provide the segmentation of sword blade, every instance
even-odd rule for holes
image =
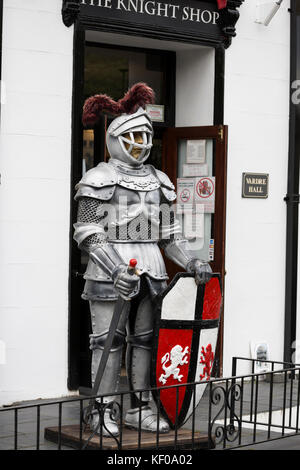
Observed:
[[[92,392],[92,395],[97,395],[98,390],[100,386],[108,359],[115,335],[116,330],[118,326],[120,318],[125,308],[128,301],[123,299],[124,298],[119,297],[117,301],[111,322],[109,331],[99,365],[98,370],[96,375]],[[87,410],[87,416],[92,410],[96,398],[91,398]]]
[[[130,299],[122,298],[120,294],[117,301],[111,322],[108,335],[105,344],[95,379],[94,384],[92,391],[93,396],[97,395],[103,376],[115,335],[119,322],[121,316],[126,306]],[[85,421],[87,421],[93,409],[96,400],[95,398],[91,398],[87,407],[85,415]],[[135,269],[137,262],[135,259],[131,259],[127,270],[128,274],[133,275],[136,271]]]

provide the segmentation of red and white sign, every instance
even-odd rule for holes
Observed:
[[[204,177],[190,178],[177,178],[177,213],[181,214],[187,211],[191,211],[199,213],[215,213],[215,177],[202,176]]]
[[[194,202],[194,191],[195,193],[194,179],[188,178],[177,178],[177,213],[183,213],[187,210],[192,210]]]
[[[183,203],[188,203],[190,201],[191,197],[191,193],[189,189],[187,188],[186,188],[182,190],[180,194],[180,202]]]
[[[215,209],[215,177],[202,177],[195,180],[195,204],[204,204],[204,213],[214,213]]]

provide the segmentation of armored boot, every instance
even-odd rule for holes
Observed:
[[[102,425],[102,435],[105,437],[119,436],[119,429],[118,425],[111,408],[107,408],[102,413],[100,410],[94,409],[91,414],[89,421],[89,427],[99,435],[101,432],[100,426]]]
[[[153,306],[150,297],[143,297],[138,306],[136,314],[131,316],[129,323],[129,334],[127,337],[127,347],[126,358],[128,379],[129,379],[130,390],[146,390],[150,388],[150,366],[152,358],[153,315]],[[149,405],[151,397],[149,391],[131,393],[131,409],[128,410],[125,416],[125,426],[136,429],[141,428],[142,431],[154,432],[165,433],[169,431],[169,425],[160,415],[159,420],[157,424],[157,411],[152,409]]]
[[[137,429],[141,428],[142,431],[151,432],[168,433],[170,429],[168,424],[163,417],[159,416],[159,425],[157,422],[157,412],[148,405],[144,405],[137,408],[133,408],[127,411],[125,418],[125,425],[130,428]]]

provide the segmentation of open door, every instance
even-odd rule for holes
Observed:
[[[213,272],[220,273],[224,291],[225,260],[226,183],[227,153],[227,138],[228,130],[227,126],[208,126],[202,127],[169,128],[165,132],[163,142],[163,157],[162,168],[176,186],[177,190],[177,215],[182,224],[184,233],[191,241],[191,247],[195,252],[195,256],[210,262]],[[216,353],[215,369],[213,375],[222,377],[223,324],[223,312],[222,310],[220,329]],[[181,269],[170,261],[166,260],[167,271],[171,280]],[[189,215],[192,210],[194,217]]]

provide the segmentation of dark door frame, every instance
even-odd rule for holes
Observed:
[[[70,246],[69,265],[68,316],[68,381],[67,385],[69,390],[77,390],[79,386],[79,370],[78,366],[80,345],[80,339],[78,333],[80,326],[80,318],[75,297],[72,293],[81,289],[79,268],[80,264],[80,254],[73,237],[73,221],[76,220],[77,213],[77,209],[74,203],[74,185],[80,180],[82,172],[82,159],[81,154],[83,146],[83,137],[81,120],[83,100],[84,72],[84,53],[85,33],[84,29],[79,27],[77,22],[74,26],[73,51],[73,82],[72,105],[72,132],[71,155],[71,174],[70,197],[71,202],[70,221],[69,248]]]
[[[78,21],[74,23],[73,78],[72,115],[71,176],[71,182],[70,191],[71,195],[70,228],[70,235],[69,288],[68,297],[69,301],[68,322],[69,320],[68,336],[68,388],[71,390],[77,390],[79,386],[79,372],[78,365],[79,361],[80,329],[80,318],[75,297],[71,292],[79,292],[80,288],[81,274],[78,268],[80,265],[80,254],[76,244],[73,238],[73,224],[76,219],[76,214],[77,208],[74,202],[74,186],[80,179],[82,170],[81,165],[82,139],[82,126],[81,119],[83,100],[84,78],[84,60],[85,32],[87,28]],[[224,72],[225,52],[224,47],[219,45],[215,50],[215,85],[214,108],[214,124],[223,125],[224,89]],[[174,98],[175,96],[175,81],[172,87]],[[170,120],[167,125],[174,126],[174,122]],[[175,101],[172,108],[175,110]]]

